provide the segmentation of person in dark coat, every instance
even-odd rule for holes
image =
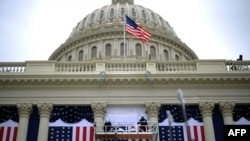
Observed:
[[[104,124],[104,132],[110,132],[111,128],[111,122],[110,121],[106,121]]]
[[[142,116],[138,123],[137,124],[141,125],[139,126],[140,130],[138,131],[143,132],[141,131],[145,132],[148,124],[146,119]]]

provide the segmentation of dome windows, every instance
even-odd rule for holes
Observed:
[[[125,9],[126,8],[122,7],[120,12],[120,16],[123,17],[125,16]]]
[[[107,57],[111,56],[112,49],[111,44],[106,44],[105,49],[105,56]]]
[[[163,53],[164,60],[167,61],[169,60],[169,54],[167,50],[164,50]]]
[[[110,17],[112,20],[115,16],[115,12],[113,8],[110,10]]]
[[[97,47],[95,46],[91,48],[91,59],[95,59],[97,56]]]
[[[142,48],[141,44],[136,44],[136,55],[138,56],[142,56]]]
[[[78,61],[83,61],[83,57],[85,57],[83,55],[84,53],[82,49],[80,52],[79,50],[78,57]]]
[[[127,54],[126,53],[127,47],[125,44],[125,52],[124,49],[124,43],[121,43],[120,46],[120,55],[123,56],[124,56],[124,51],[125,53],[125,57]]]
[[[180,59],[178,55],[175,55],[175,61],[179,61]]]
[[[69,55],[67,59],[70,63],[72,60],[72,55]]]
[[[104,18],[104,12],[103,9],[100,13],[99,18],[99,20],[103,20]]]
[[[156,23],[156,18],[155,14],[151,13],[152,21],[152,22],[156,24],[157,22]]]
[[[151,45],[150,50],[151,57],[154,57],[155,59],[156,55],[156,49],[153,45],[152,47]]]
[[[135,18],[136,16],[136,12],[134,8],[132,10],[132,17]]]
[[[143,9],[142,12],[142,18],[145,20],[147,20],[147,16],[145,11]]]
[[[95,22],[94,18],[95,20],[95,14],[92,14],[89,20],[89,24],[91,25]]]

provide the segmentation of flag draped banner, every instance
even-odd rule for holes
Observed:
[[[1,106],[0,109],[0,141],[16,141],[18,128],[18,110],[16,106]]]
[[[64,122],[60,119],[53,123],[49,123],[49,130],[48,141],[57,141],[55,140],[62,141],[62,140],[69,141],[93,141],[94,137],[94,129],[93,124],[85,120],[82,120],[81,122],[73,124],[69,124]]]
[[[126,15],[126,31],[133,36],[140,40],[144,43],[147,44],[147,43],[151,36],[151,33],[150,33],[146,30],[140,26],[136,24],[133,20]]]
[[[17,134],[18,128],[18,123],[15,122],[11,120],[9,120],[3,123],[0,123],[0,141],[16,141]]]
[[[50,119],[49,128],[48,141],[63,141],[61,140],[68,141],[93,141],[94,136],[93,117],[93,112],[91,108],[91,106],[55,106],[51,115]]]
[[[188,126],[186,129],[185,122],[183,117],[183,113],[182,109],[180,105],[162,105],[159,111],[159,132],[160,140],[162,141],[167,140],[165,141],[170,140],[170,136],[169,125],[167,118],[167,114],[166,111],[170,111],[174,121],[171,128],[173,136],[173,140],[178,141],[187,141],[188,139],[187,135],[187,131],[188,129],[192,139],[195,139],[195,141],[203,141],[205,140],[204,129],[202,121],[202,117],[198,105],[186,105],[187,118],[188,122]]]
[[[190,118],[188,122],[189,123],[187,128],[190,132],[191,138],[192,139],[196,141],[205,141],[205,139],[204,128],[203,123],[201,123],[197,121],[192,118]],[[184,122],[180,123],[178,123],[174,122],[171,127],[173,140],[176,141],[188,141],[187,132],[186,127]],[[163,141],[165,140],[166,141],[170,140],[170,132],[168,122],[166,119],[165,121],[159,124],[159,132],[160,140]]]

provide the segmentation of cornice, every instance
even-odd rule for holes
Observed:
[[[103,78],[98,74],[86,75],[80,74],[68,75],[70,74],[50,75],[26,75],[11,77],[1,77],[0,84],[0,89],[23,89],[46,88],[95,88],[93,89],[100,88],[152,88],[150,89],[167,88],[221,88],[221,89],[228,88],[237,88],[241,89],[243,88],[250,89],[250,78],[243,74],[240,76],[235,77],[227,75],[211,74],[207,74],[206,77],[199,74],[193,74],[159,74],[151,75],[148,80],[143,74],[108,74],[104,81],[99,85]]]

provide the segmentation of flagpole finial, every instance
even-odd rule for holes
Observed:
[[[112,0],[112,4],[119,4],[117,3],[123,4],[127,3],[130,4],[134,4],[134,0]]]

